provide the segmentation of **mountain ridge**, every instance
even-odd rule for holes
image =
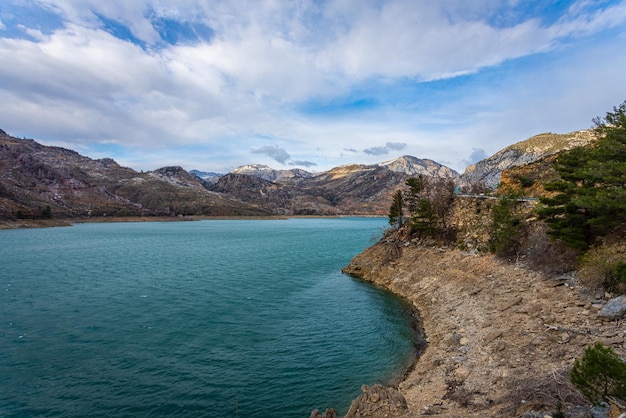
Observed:
[[[523,166],[572,148],[589,144],[597,138],[594,129],[586,129],[565,134],[545,133],[539,134],[508,146],[489,157],[467,167],[460,177],[460,183],[464,185],[481,183],[489,187],[494,187],[500,183],[502,172],[513,167]]]
[[[51,215],[62,218],[98,216],[162,216],[199,215],[206,216],[367,215],[386,216],[394,192],[405,187],[407,178],[419,175],[453,180],[459,185],[480,181],[490,185],[499,184],[503,172],[511,167],[527,165],[565,149],[590,143],[594,138],[592,130],[561,134],[541,134],[510,146],[466,169],[462,175],[438,162],[406,155],[375,164],[345,164],[320,173],[310,173],[301,169],[276,170],[262,164],[249,164],[238,167],[225,175],[194,170],[188,171],[179,166],[164,167],[144,173],[120,165],[111,158],[92,159],[69,149],[43,145],[32,139],[16,139],[0,129],[0,218],[10,219]]]

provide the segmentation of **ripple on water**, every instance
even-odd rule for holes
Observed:
[[[410,362],[412,354],[408,316],[404,314],[402,302],[387,293],[340,274],[341,267],[370,243],[371,236],[385,223],[382,219],[301,219],[285,221],[216,221],[165,223],[84,224],[72,227],[0,232],[0,245],[0,257],[4,264],[0,278],[0,384],[0,414],[56,416],[233,416],[237,403],[240,416],[307,416],[312,409],[333,406],[345,411],[362,386],[390,379]]]

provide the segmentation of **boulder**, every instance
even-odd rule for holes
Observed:
[[[624,317],[626,314],[626,295],[623,295],[612,299],[600,310],[598,314],[601,318],[608,319],[618,319]]]

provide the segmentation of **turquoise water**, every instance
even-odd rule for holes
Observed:
[[[307,417],[314,408],[334,407],[344,414],[362,385],[388,381],[404,370],[414,355],[410,330],[410,316],[403,302],[390,294],[342,274],[339,269],[366,247],[385,224],[385,219],[294,219],[286,220],[215,220],[196,222],[80,224],[74,227],[0,231],[0,416],[78,416],[267,417]]]

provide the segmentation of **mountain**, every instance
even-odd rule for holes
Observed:
[[[121,166],[110,158],[94,160],[64,148],[44,146],[32,140],[14,138],[2,132],[0,136],[0,219],[49,217],[62,218],[100,216],[250,215],[387,215],[393,192],[404,187],[408,177],[419,175],[456,179],[458,173],[433,161],[406,156],[378,164],[368,165],[350,164],[315,174],[299,169],[275,170],[263,165],[244,165],[225,175],[194,170],[188,172],[178,166],[165,167],[145,173]]]
[[[296,185],[276,183],[254,175],[230,173],[220,178],[215,184],[207,185],[210,190],[248,204],[252,204],[278,215],[323,215],[323,216],[355,213],[346,212],[334,206],[333,202],[323,196],[323,192],[315,190],[306,190]]]
[[[459,176],[459,173],[434,161],[427,159],[419,159],[415,157],[406,155],[398,158],[380,163],[378,165],[386,167],[393,171],[407,174],[411,176],[424,175],[439,178],[455,178]]]
[[[538,161],[549,156],[554,155],[562,151],[589,144],[596,139],[594,131],[590,129],[565,134],[543,133],[507,147],[488,158],[466,168],[465,172],[460,176],[460,184],[466,185],[482,183],[489,187],[493,187],[500,183],[502,171],[514,167],[521,166]]]
[[[299,180],[309,178],[314,175],[302,169],[279,170],[275,170],[266,165],[254,164],[241,166],[231,171],[232,174],[250,175],[258,177],[271,182],[282,182],[297,183]]]
[[[364,213],[382,215],[386,215],[389,209],[392,194],[397,190],[404,187],[406,180],[411,176],[405,173],[392,171],[388,167],[377,165],[362,165],[352,164],[338,167],[312,177],[300,185],[303,189],[324,197],[333,205],[345,213]]]
[[[423,175],[439,178],[454,178],[460,176],[457,172],[432,160],[426,159],[421,159],[411,156],[406,155],[395,159],[372,165],[386,167],[393,172],[402,173],[412,176]],[[289,183],[293,184],[298,183],[305,179],[310,179],[320,174],[314,174],[301,169],[279,170],[273,169],[266,165],[256,164],[251,164],[238,167],[230,173],[255,176],[269,181],[281,183]],[[371,167],[363,165],[361,167]],[[337,168],[331,170],[337,170]]]
[[[212,172],[207,172],[196,170],[189,170],[189,173],[194,175],[200,178],[205,181],[212,183],[215,183],[218,179],[224,175],[224,174]]]
[[[108,158],[94,160],[64,148],[44,146],[32,140],[14,138],[0,131],[0,218],[8,219],[21,218],[54,217],[61,218],[94,216],[213,215],[269,215],[267,211],[226,197],[207,190],[203,181],[179,167],[167,167],[147,173],[140,173],[120,165]]]

